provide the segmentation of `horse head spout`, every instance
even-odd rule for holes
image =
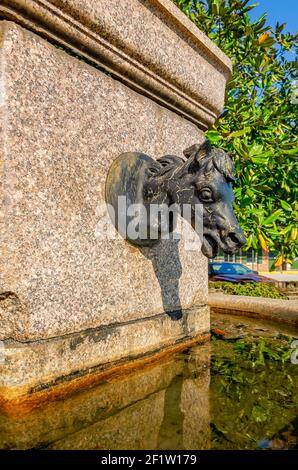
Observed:
[[[231,183],[234,179],[232,161],[226,153],[219,149],[212,149],[208,140],[201,145],[197,143],[184,151],[186,160],[174,155],[167,155],[157,160],[138,152],[130,152],[122,154],[111,164],[106,183],[106,201],[115,214],[115,224],[122,236],[134,244],[140,246],[152,246],[160,241],[163,235],[173,231],[175,227],[175,223],[172,217],[168,216],[168,224],[162,225],[160,215],[154,209],[162,207],[170,208],[175,206],[202,238],[202,253],[210,258],[215,257],[220,248],[227,253],[233,253],[245,243],[245,237],[236,219],[233,209],[233,195]],[[126,210],[118,207],[120,196],[126,200]],[[129,229],[132,221],[132,227],[144,227],[135,235],[135,230],[130,234]],[[138,207],[138,214],[137,218],[130,212],[133,207]],[[119,219],[124,220],[119,230]],[[198,221],[197,213],[202,217]],[[198,205],[202,210],[196,211]]]
[[[245,244],[245,237],[233,211],[233,203],[234,197],[231,184],[234,179],[234,169],[232,161],[228,154],[219,149],[212,149],[209,141],[205,141],[202,145],[196,144],[184,151],[187,161],[184,170],[180,176],[188,179],[193,188],[192,197],[192,204],[203,204],[203,231],[202,250],[203,254],[209,258],[215,258],[220,248],[226,253],[232,254]]]

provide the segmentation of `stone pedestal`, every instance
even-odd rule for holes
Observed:
[[[195,339],[205,339],[209,329],[209,313],[207,305],[207,261],[199,251],[186,250],[184,241],[166,240],[154,248],[138,249],[122,239],[112,240],[98,238],[98,224],[106,215],[103,211],[106,174],[114,159],[122,152],[141,151],[156,158],[166,154],[182,154],[183,149],[203,139],[203,131],[212,124],[222,109],[225,84],[230,74],[230,62],[218,48],[204,35],[168,0],[86,1],[70,1],[0,0],[1,17],[8,19],[0,22],[1,45],[0,52],[0,164],[1,203],[0,210],[0,316],[1,364],[0,393],[4,401],[49,388],[75,377],[90,373],[98,367],[106,368]]]

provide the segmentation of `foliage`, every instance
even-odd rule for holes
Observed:
[[[258,365],[265,366],[266,361],[279,361],[283,363],[289,362],[292,354],[294,350],[290,347],[294,338],[290,337],[285,341],[281,342],[280,340],[278,341],[271,340],[260,337],[257,341],[250,342],[242,340],[238,340],[234,345],[234,350],[238,352],[249,361],[250,361],[253,368]]]
[[[292,338],[279,338],[246,338],[242,340],[233,341],[216,339],[212,341],[211,385],[210,390],[211,399],[212,439],[214,449],[253,449],[264,448],[293,448],[296,442],[295,435],[295,418],[297,414],[297,393],[298,377],[294,366],[290,361]]]
[[[214,127],[205,134],[213,143],[229,152],[233,158],[238,181],[235,185],[236,209],[239,220],[247,237],[246,249],[251,248],[277,251],[277,266],[285,260],[291,261],[298,255],[297,234],[298,210],[296,176],[297,137],[294,133],[297,129],[297,81],[295,83],[297,61],[288,59],[294,57],[293,51],[297,49],[297,36],[284,32],[285,24],[277,23],[274,28],[266,24],[266,12],[257,21],[251,21],[248,12],[258,4],[248,4],[250,0],[174,0],[184,13],[219,46],[233,62],[233,76],[228,85],[225,109]]]
[[[236,295],[250,296],[257,297],[274,298],[281,299],[287,299],[287,297],[274,286],[270,284],[262,283],[245,283],[245,284],[226,282],[216,281],[214,282],[210,282],[209,287],[215,289],[220,290],[227,294]]]

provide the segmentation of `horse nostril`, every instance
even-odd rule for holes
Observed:
[[[240,232],[231,232],[228,234],[228,238],[234,243],[239,246],[243,246],[245,244],[246,240],[244,235],[242,231]]]

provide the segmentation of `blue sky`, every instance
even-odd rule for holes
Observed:
[[[250,17],[254,20],[260,16],[265,12],[269,13],[267,14],[267,23],[271,25],[275,26],[276,22],[282,23],[286,23],[287,25],[284,31],[288,31],[292,33],[296,32],[298,29],[298,0],[251,0],[249,3],[251,4],[259,2],[259,6],[255,7],[250,13]]]

